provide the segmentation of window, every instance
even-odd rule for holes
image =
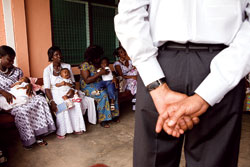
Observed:
[[[116,13],[116,7],[111,5],[116,3],[114,0],[105,1],[108,5],[103,4],[103,0],[101,5],[98,0],[94,0],[90,3],[86,1],[74,0],[51,0],[52,41],[54,45],[60,47],[64,58],[64,62],[68,63],[72,65],[79,65],[83,60],[83,55],[86,48],[91,44],[96,44],[101,46],[104,48],[105,56],[110,58],[111,62],[114,62],[113,51],[119,44],[114,31],[114,17]]]
[[[116,37],[114,29],[114,24],[115,8],[104,7],[100,6],[93,5],[92,9],[92,13],[93,37],[93,44],[97,44],[103,47],[104,51],[104,56],[109,58],[112,62],[113,59],[114,61],[113,52],[116,47]]]

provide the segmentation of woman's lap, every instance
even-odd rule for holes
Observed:
[[[87,88],[81,90],[86,93],[86,97],[87,96],[94,98],[97,103],[98,118],[99,122],[112,120],[113,116],[114,117],[120,116],[119,115],[118,98],[116,98],[115,103],[115,111],[110,112],[110,106],[109,101],[108,94],[106,90],[100,91],[100,95],[99,96],[95,95],[91,95],[91,92],[97,89],[93,87],[85,87]],[[116,96],[118,97],[118,93]]]
[[[39,95],[32,97],[32,99],[26,104],[16,107],[12,109],[11,114],[15,116],[15,123],[19,131],[21,139],[26,146],[31,144],[29,143],[33,144],[35,136],[49,133],[55,131],[55,127],[50,110],[46,101],[44,97],[43,97]]]
[[[68,133],[83,131],[86,131],[85,123],[84,121],[82,112],[80,104],[77,104],[75,101],[75,107],[66,111],[64,111],[57,115],[57,135],[63,136],[67,134]]]
[[[136,94],[137,90],[137,81],[133,79],[127,79],[126,89],[131,91],[131,94],[134,95]]]

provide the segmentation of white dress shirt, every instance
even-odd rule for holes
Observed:
[[[204,80],[195,91],[199,95],[212,106],[220,101],[228,91],[235,87],[238,83],[250,70],[250,25],[248,17],[250,16],[250,0],[120,0],[118,10],[118,14],[115,18],[115,27],[116,33],[123,46],[132,60],[133,64],[137,68],[145,86],[156,80],[164,77],[164,74],[156,58],[158,54],[158,47],[167,41],[172,41],[180,43],[185,43],[189,41],[194,43],[223,44],[229,45],[229,47],[220,52],[212,61],[210,67],[211,72]]]

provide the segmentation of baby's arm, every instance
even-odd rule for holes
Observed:
[[[22,83],[18,81],[18,82],[15,83],[10,86],[12,88],[17,85],[20,85]]]
[[[28,85],[24,86],[26,87],[18,87],[17,90],[22,89],[27,89],[28,87]]]
[[[54,84],[56,85],[54,86],[59,87],[66,85],[66,83],[67,82],[63,81],[59,83]]]

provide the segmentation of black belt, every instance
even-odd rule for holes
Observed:
[[[194,50],[208,50],[209,52],[218,51],[225,49],[225,48],[229,46],[222,44],[203,44],[187,42],[188,43],[182,44],[174,42],[166,42],[166,43],[158,48],[161,50],[187,50],[185,51]]]

